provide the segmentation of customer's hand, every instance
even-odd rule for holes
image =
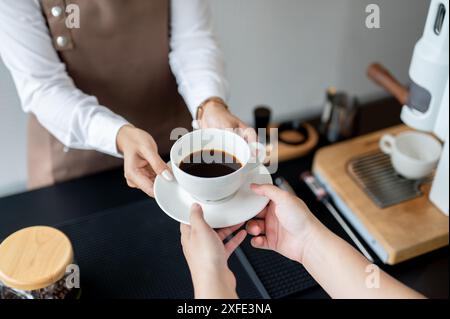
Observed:
[[[225,129],[230,128],[235,129],[236,133],[237,133],[243,137],[249,142],[253,142],[257,141],[255,129],[249,127],[237,117],[230,112],[228,108],[224,106],[225,105],[214,100],[212,100],[203,105],[203,112],[199,120],[199,124],[201,128],[216,128]]]
[[[303,201],[297,197],[272,185],[260,185],[252,184],[251,187],[256,194],[268,197],[270,201],[266,208],[254,219],[248,222],[246,226],[248,233],[256,237],[252,238],[251,243],[255,248],[261,248],[273,250],[295,261],[302,263],[303,257],[305,251],[314,239],[316,232],[323,227],[317,219],[313,215]]]
[[[154,181],[157,175],[161,175],[167,180],[172,180],[173,176],[165,162],[161,158],[158,153],[157,146],[152,136],[145,131],[134,127],[130,125],[124,125],[119,131],[116,138],[118,150],[124,155],[124,173],[128,186],[140,189],[148,195],[154,197],[153,185]]]
[[[242,243],[246,236],[246,230],[239,231],[234,237],[225,244],[222,241],[242,226],[242,224],[227,228],[222,229],[215,231],[204,221],[202,209],[199,204],[194,204],[191,208],[190,225],[181,224],[180,228],[183,251],[189,267],[193,281],[196,298],[237,298],[236,290],[236,281],[234,275],[228,268],[227,261],[232,252]]]

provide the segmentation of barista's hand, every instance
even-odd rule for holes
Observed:
[[[249,221],[246,226],[248,233],[255,236],[251,241],[252,246],[256,248],[260,248],[273,250],[295,261],[302,263],[304,253],[314,240],[315,235],[322,230],[323,226],[314,216],[302,200],[295,196],[272,185],[262,185],[252,184],[251,187],[256,194],[268,197],[270,201],[266,208],[258,215],[256,219]]]
[[[199,204],[194,204],[191,208],[190,225],[180,224],[181,240],[183,248],[183,252],[189,266],[193,282],[196,298],[237,298],[236,290],[236,281],[234,275],[228,268],[227,261],[232,252],[242,243],[246,236],[246,230],[239,231],[234,237],[225,244],[222,241],[242,226],[242,224],[222,229],[215,231],[204,221],[202,209]]]
[[[153,185],[154,181],[157,175],[161,175],[166,179],[170,181],[174,178],[168,167],[158,154],[157,146],[151,135],[144,131],[129,125],[124,125],[119,131],[116,138],[118,150],[124,155],[124,173],[128,186],[140,189],[148,195],[154,197]]]
[[[212,100],[203,105],[203,112],[201,118],[198,119],[201,128],[216,128],[225,129],[229,128],[236,129],[236,132],[244,138],[249,142],[253,142],[257,141],[255,129],[249,127],[243,122],[229,111],[224,105],[213,100]]]

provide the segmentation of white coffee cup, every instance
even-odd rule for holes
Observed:
[[[179,138],[172,147],[170,153],[171,167],[176,180],[181,187],[197,200],[201,202],[211,202],[224,200],[235,194],[245,181],[249,173],[260,166],[265,156],[265,149],[263,145],[259,143],[248,144],[243,138],[231,131],[225,130],[208,128],[194,131],[186,134]],[[220,150],[232,155],[242,164],[241,168],[227,175],[216,177],[200,177],[189,174],[180,169],[179,165],[185,158],[191,154],[203,150]],[[258,157],[253,155],[258,153]]]
[[[442,150],[441,144],[432,136],[424,133],[411,131],[401,133],[396,136],[388,134],[383,136],[379,142],[380,149],[391,157],[391,162],[397,173],[408,179],[420,179],[429,176],[436,167],[440,158]]]

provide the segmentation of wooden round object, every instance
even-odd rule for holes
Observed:
[[[267,151],[270,155],[270,161],[278,160],[278,162],[286,161],[301,157],[309,153],[317,145],[319,138],[317,130],[309,123],[304,123],[304,126],[307,131],[308,135],[308,140],[301,144],[297,145],[290,145],[278,140],[278,147],[277,151],[273,150],[273,145],[267,145]],[[294,131],[286,131],[282,133],[285,140],[292,140],[293,142],[298,141],[304,139],[298,132]],[[280,125],[276,124],[271,124],[268,128],[276,128]]]
[[[44,288],[58,281],[65,275],[66,267],[73,262],[73,250],[69,239],[60,231],[51,227],[41,226],[35,226],[22,229],[12,234],[3,241],[0,245],[0,281],[9,287],[21,290],[34,290]]]

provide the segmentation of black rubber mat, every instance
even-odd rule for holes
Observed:
[[[272,251],[256,249],[251,246],[249,238],[241,245],[241,247],[245,255],[252,266],[254,271],[265,288],[270,297],[274,299],[281,298],[300,292],[317,285],[314,279],[309,274],[301,264],[290,260]]]
[[[193,298],[193,291],[189,271],[182,252],[180,241],[179,224],[168,217],[156,207],[156,203],[150,200],[146,200],[134,204],[109,210],[81,219],[66,222],[55,226],[68,235],[74,245],[75,257],[80,267],[80,274],[82,292],[80,298]],[[238,293],[241,298],[261,298],[260,294],[235,256],[231,256],[229,264],[236,276]]]

